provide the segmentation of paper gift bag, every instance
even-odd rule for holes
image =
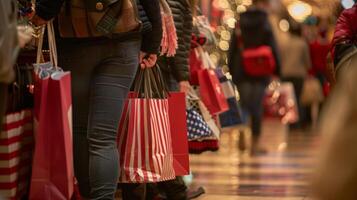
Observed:
[[[186,109],[185,93],[174,92],[170,92],[169,101],[169,112],[171,132],[172,144],[174,161],[173,159],[173,165],[175,172],[175,176],[182,176],[190,174],[189,163],[188,143],[187,134]]]
[[[215,70],[217,76],[220,82],[222,89],[223,92],[227,100],[228,99],[236,96],[235,91],[235,87],[232,81],[233,80],[228,79],[227,77],[224,73],[222,69],[223,68],[219,68]]]
[[[281,118],[282,123],[285,124],[292,123],[296,123],[299,119],[299,115],[296,97],[295,96],[294,88],[292,84],[288,82],[284,83],[276,82],[278,81],[273,81],[267,89],[266,92],[263,103],[265,115],[268,117],[274,117]]]
[[[198,74],[199,71],[203,69],[202,63],[203,64],[198,51],[197,49],[192,49],[190,53],[189,63],[190,69],[190,84],[193,85],[199,85]]]
[[[205,121],[201,115],[192,108],[187,110],[187,117],[188,135],[188,139],[191,140],[201,140],[202,138],[213,137],[213,132]]]
[[[238,125],[243,123],[243,117],[241,108],[236,98],[237,97],[235,97],[227,99],[229,106],[229,110],[225,112],[218,115],[219,124],[221,128],[224,128],[233,126]]]
[[[212,115],[218,114],[227,111],[229,108],[227,101],[219,81],[216,75],[214,70],[208,69],[204,69],[198,73],[199,80],[200,86],[200,96],[203,102],[206,106]]]
[[[36,128],[35,139],[35,147],[30,192],[29,199],[38,199],[67,200],[71,198],[73,194],[74,179],[72,139],[72,122],[71,79],[69,72],[62,72],[57,66],[57,58],[53,30],[53,25],[49,23],[48,28],[49,43],[52,63],[44,65],[36,64],[36,68],[35,99],[35,124]],[[38,48],[42,50],[42,43]],[[39,63],[39,58],[36,62]]]
[[[5,116],[0,137],[0,197],[8,199],[20,199],[26,195],[28,190],[31,173],[32,158],[33,142],[34,144],[33,135],[33,123],[32,110],[27,109],[14,113],[10,113]]]
[[[205,105],[200,99],[197,94],[195,90],[192,87],[191,89],[188,96],[188,101],[190,108],[188,109],[192,109],[191,108],[202,116],[203,119],[213,133],[213,136],[211,137],[204,138],[200,138],[200,140],[209,139],[219,139],[221,133],[215,121]]]
[[[170,180],[175,178],[175,174],[173,164],[173,157],[171,133],[169,114],[169,104],[166,93],[162,95],[159,89],[154,90],[151,86],[160,84],[153,75],[151,69],[141,70],[135,81],[135,93],[131,93],[126,101],[119,125],[118,138],[118,149],[120,157],[119,181],[123,183],[146,183]]]

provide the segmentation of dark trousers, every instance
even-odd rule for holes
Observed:
[[[117,185],[119,164],[119,157],[116,144],[118,125],[123,107],[123,103],[126,98],[138,67],[138,55],[140,50],[141,44],[140,40],[136,40],[121,42],[109,39],[105,41],[95,41],[76,43],[62,42],[59,44],[60,66],[67,70],[71,71],[72,81],[74,148],[74,161],[75,173],[78,180],[81,194],[85,197],[94,200],[113,200]]]
[[[0,124],[2,124],[4,115],[5,115],[7,102],[8,85],[3,83],[0,83]],[[0,134],[1,132],[2,126],[0,126]]]
[[[160,190],[164,192],[169,200],[186,200],[187,198],[187,188],[184,181],[182,177],[176,177],[176,179],[168,181],[158,183],[157,185],[159,189]],[[178,91],[179,87],[177,82],[172,75],[173,74],[164,71],[163,74],[164,79],[167,87],[170,91]]]
[[[238,87],[240,95],[240,100],[242,108],[243,114],[246,118],[251,118],[251,125],[252,133],[255,138],[259,137],[261,133],[262,122],[263,118],[263,99],[265,94],[265,90],[267,85],[265,81],[247,81],[238,84]]]

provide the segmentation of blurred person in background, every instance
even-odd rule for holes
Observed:
[[[259,136],[261,135],[261,131],[263,116],[263,100],[266,88],[272,77],[270,76],[260,76],[260,77],[248,75],[245,70],[243,65],[242,50],[241,46],[244,46],[244,49],[259,47],[265,45],[271,47],[271,48],[276,65],[275,75],[280,76],[280,63],[277,46],[269,20],[270,0],[253,0],[253,5],[245,12],[241,14],[239,23],[237,23],[236,32],[232,38],[229,53],[228,62],[229,62],[228,66],[234,82],[237,86],[240,92],[242,109],[244,113],[251,117],[251,128],[253,136],[253,145],[252,152],[265,152],[264,149],[259,148],[258,143]]]
[[[329,52],[330,46],[330,41],[328,37],[328,24],[327,19],[318,19],[317,29],[317,33],[315,38],[311,41],[309,43],[310,51],[312,66],[311,70],[311,74],[318,78],[322,86],[325,84],[326,80],[327,61],[326,58]]]
[[[302,36],[302,29],[301,25],[296,22],[292,22],[289,29],[290,33],[288,36],[288,40],[281,46],[281,72],[282,80],[286,82],[290,82],[293,84],[298,105],[299,113],[299,122],[291,126],[291,128],[300,128],[305,114],[305,110],[302,106],[300,102],[300,98],[301,96],[305,78],[308,76],[308,71],[311,66],[311,62],[308,44]]]
[[[60,66],[65,70],[71,71],[72,79],[74,155],[75,174],[78,180],[80,192],[84,199],[113,200],[117,186],[119,171],[119,157],[117,147],[117,134],[121,112],[139,65],[144,68],[155,66],[162,36],[162,25],[159,2],[158,0],[107,0],[97,1],[75,0],[37,0],[32,21],[35,25],[42,25],[58,16],[58,50]],[[142,185],[123,184],[123,200],[133,200],[140,199],[145,190],[140,187]]]
[[[17,2],[13,0],[0,1],[0,123],[2,125],[2,119],[6,111],[6,104],[7,99],[8,85],[13,81],[15,77],[15,73],[13,67],[17,57],[19,50],[17,28],[17,12],[16,8]],[[0,132],[2,126],[0,125]]]

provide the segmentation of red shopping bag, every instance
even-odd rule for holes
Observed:
[[[125,105],[119,127],[118,147],[120,158],[120,176],[119,181],[123,183],[140,183],[157,182],[175,179],[175,173],[173,167],[172,141],[171,140],[169,116],[168,112],[169,104],[167,99],[154,99],[136,98],[135,94],[131,93]]]
[[[187,130],[186,109],[185,94],[177,92],[171,92],[169,99],[169,115],[170,119],[171,133],[173,153],[173,165],[175,172],[175,176],[182,176],[190,174],[189,161],[188,145]]]
[[[199,85],[198,76],[198,72],[203,69],[202,64],[203,64],[199,55],[198,51],[196,49],[192,49],[194,50],[191,50],[189,61],[190,67],[190,84],[193,85]]]
[[[291,124],[296,123],[299,119],[299,114],[297,105],[297,101],[292,83],[287,82],[285,83],[280,83],[274,80],[266,90],[266,94],[265,95],[263,104],[264,108],[264,113],[266,117],[275,118],[281,118],[281,122],[284,124]]]
[[[217,76],[214,70],[209,69],[205,69],[200,71],[199,71],[198,75],[200,88],[200,95],[203,102],[206,106],[212,115],[219,114],[229,110],[229,106],[226,98],[221,87],[221,85]]]
[[[53,63],[48,64],[36,65],[36,75],[35,90],[34,94],[35,98],[35,147],[32,170],[32,174],[29,199],[35,199],[67,200],[72,197],[74,188],[73,149],[72,136],[72,115],[71,84],[70,72],[62,72],[57,66],[57,58],[55,48],[53,25],[48,24],[50,51]],[[42,43],[38,48],[42,47]]]
[[[8,199],[20,199],[26,195],[28,190],[31,175],[32,153],[34,140],[33,139],[33,119],[31,110],[27,109],[19,112],[7,114],[4,119],[2,130],[0,137],[0,197]]]
[[[31,182],[30,195],[30,199],[70,199],[73,193],[74,178],[73,165],[72,132],[72,128],[71,89],[70,73],[63,73],[61,77],[57,79],[48,78],[38,81],[35,86],[35,100],[41,100],[35,102],[35,112],[36,132],[35,141],[36,139]]]

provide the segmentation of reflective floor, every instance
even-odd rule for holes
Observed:
[[[207,193],[198,200],[303,200],[308,200],[309,192],[308,179],[314,165],[314,156],[319,140],[317,135],[310,131],[304,131],[287,133],[287,129],[277,121],[273,120],[268,120],[264,122],[264,133],[259,144],[270,151],[268,154],[259,154],[252,156],[247,152],[243,153],[238,150],[238,129],[232,130],[222,134],[220,151],[191,156],[191,167],[194,177],[194,181],[191,187],[204,186]]]

